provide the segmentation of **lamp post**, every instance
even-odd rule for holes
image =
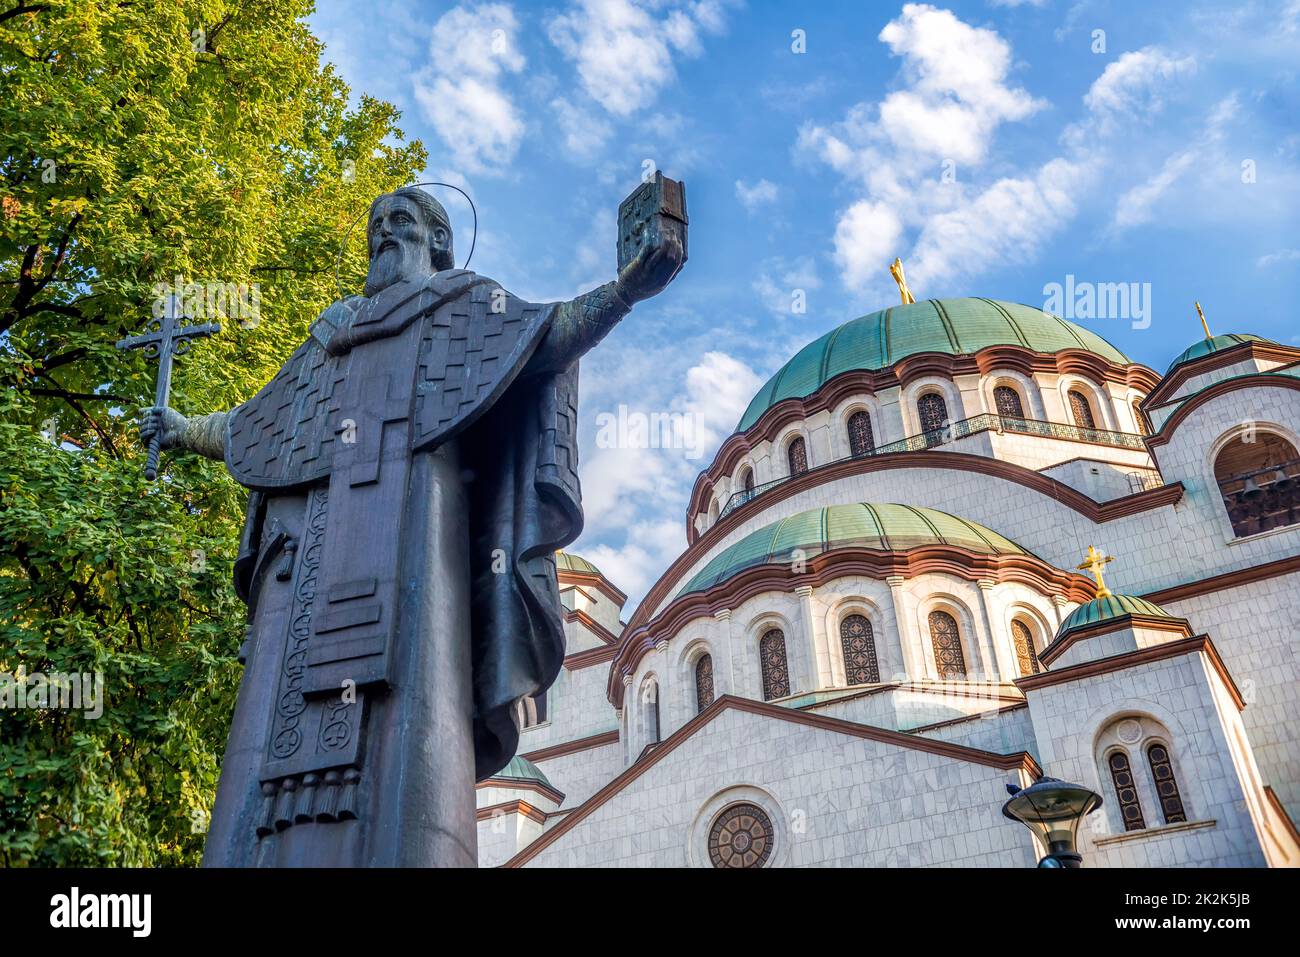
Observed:
[[[1080,868],[1083,860],[1076,848],[1076,837],[1079,824],[1086,815],[1102,806],[1102,797],[1085,787],[1045,776],[1025,789],[1018,789],[1008,783],[1007,790],[1013,795],[1003,806],[1003,816],[1024,824],[1049,851],[1039,862],[1038,867]]]

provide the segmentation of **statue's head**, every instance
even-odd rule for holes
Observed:
[[[405,187],[379,196],[371,205],[367,227],[369,267],[364,293],[370,297],[396,282],[405,279],[418,279],[444,269],[453,268],[452,230],[445,208],[429,194],[415,187]]]

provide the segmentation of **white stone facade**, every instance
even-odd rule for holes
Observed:
[[[1044,774],[1086,785],[1105,801],[1079,831],[1086,866],[1298,866],[1300,854],[1293,822],[1300,812],[1300,515],[1262,533],[1234,532],[1215,470],[1222,450],[1240,437],[1266,431],[1300,449],[1300,390],[1286,382],[1300,353],[1284,363],[1271,355],[1197,359],[1147,416],[1158,430],[1146,447],[988,429],[879,464],[869,456],[816,473],[817,468],[849,457],[847,418],[866,409],[877,446],[920,432],[915,400],[927,390],[941,390],[953,421],[994,411],[994,388],[1015,387],[1028,419],[1069,424],[1069,389],[1087,389],[1098,429],[1138,434],[1142,393],[1113,381],[994,368],[980,375],[928,376],[874,395],[853,395],[752,444],[688,519],[699,540],[624,625],[621,592],[598,576],[561,571],[569,658],[546,698],[545,717],[522,730],[520,748],[559,795],[480,784],[480,863],[491,866],[714,866],[725,841],[750,842],[751,818],[736,818],[741,837],[723,838],[733,809],[755,807],[761,866],[1032,866],[1043,853],[1024,827],[1001,816],[1009,785],[1022,788]],[[702,597],[682,587],[721,552],[751,533],[808,510],[858,502],[903,504],[937,510],[994,530],[1030,554],[984,574],[934,560],[915,573],[873,573],[847,561],[840,572],[832,550],[815,576],[790,568],[787,584],[715,585]],[[1020,565],[1072,574],[1090,544],[1119,559],[1106,568],[1106,583],[1118,593],[1147,597],[1175,621],[1105,620],[1051,646],[1080,601]],[[805,438],[811,473],[718,517],[749,472],[757,485],[789,477],[784,450],[795,435]],[[856,615],[868,622],[878,681],[851,682],[841,628]],[[955,621],[963,672],[941,674],[932,614],[938,610]],[[775,631],[783,643],[788,692],[773,698],[760,644]],[[1122,801],[1112,758],[1121,753],[1135,784]],[[1140,806],[1141,828],[1125,818]],[[1179,801],[1167,803],[1171,776]]]

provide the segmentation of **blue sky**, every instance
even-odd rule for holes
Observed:
[[[640,306],[582,363],[581,434],[587,530],[575,546],[637,600],[685,546],[684,511],[691,484],[762,382],[802,345],[842,322],[898,301],[887,264],[900,255],[917,298],[976,294],[1044,306],[1051,282],[1138,283],[1144,313],[1078,320],[1158,371],[1200,334],[1192,303],[1201,300],[1214,332],[1248,332],[1300,344],[1294,309],[1300,286],[1300,0],[1237,3],[1014,0],[936,4],[738,0],[579,0],[479,3],[320,0],[310,22],[354,94],[369,93],[397,104],[406,134],[422,140],[431,154],[425,178],[459,183],[475,197],[480,226],[472,267],[531,300],[564,299],[615,277],[615,212],[648,163],[687,183],[691,260],[666,293]],[[596,441],[599,418],[622,405],[632,413],[689,412],[698,429],[691,449],[608,447]],[[466,206],[440,191],[455,220],[461,262],[471,237]]]

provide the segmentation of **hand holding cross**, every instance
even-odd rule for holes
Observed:
[[[145,333],[119,340],[115,345],[119,350],[143,349],[147,358],[158,358],[159,364],[155,394],[155,408],[166,408],[169,398],[173,357],[187,354],[193,339],[218,333],[221,327],[216,322],[184,326],[179,324],[184,317],[181,312],[179,298],[175,295],[168,295],[163,316],[150,321]],[[146,479],[151,482],[157,477],[162,435],[159,429],[150,437],[145,472]]]

